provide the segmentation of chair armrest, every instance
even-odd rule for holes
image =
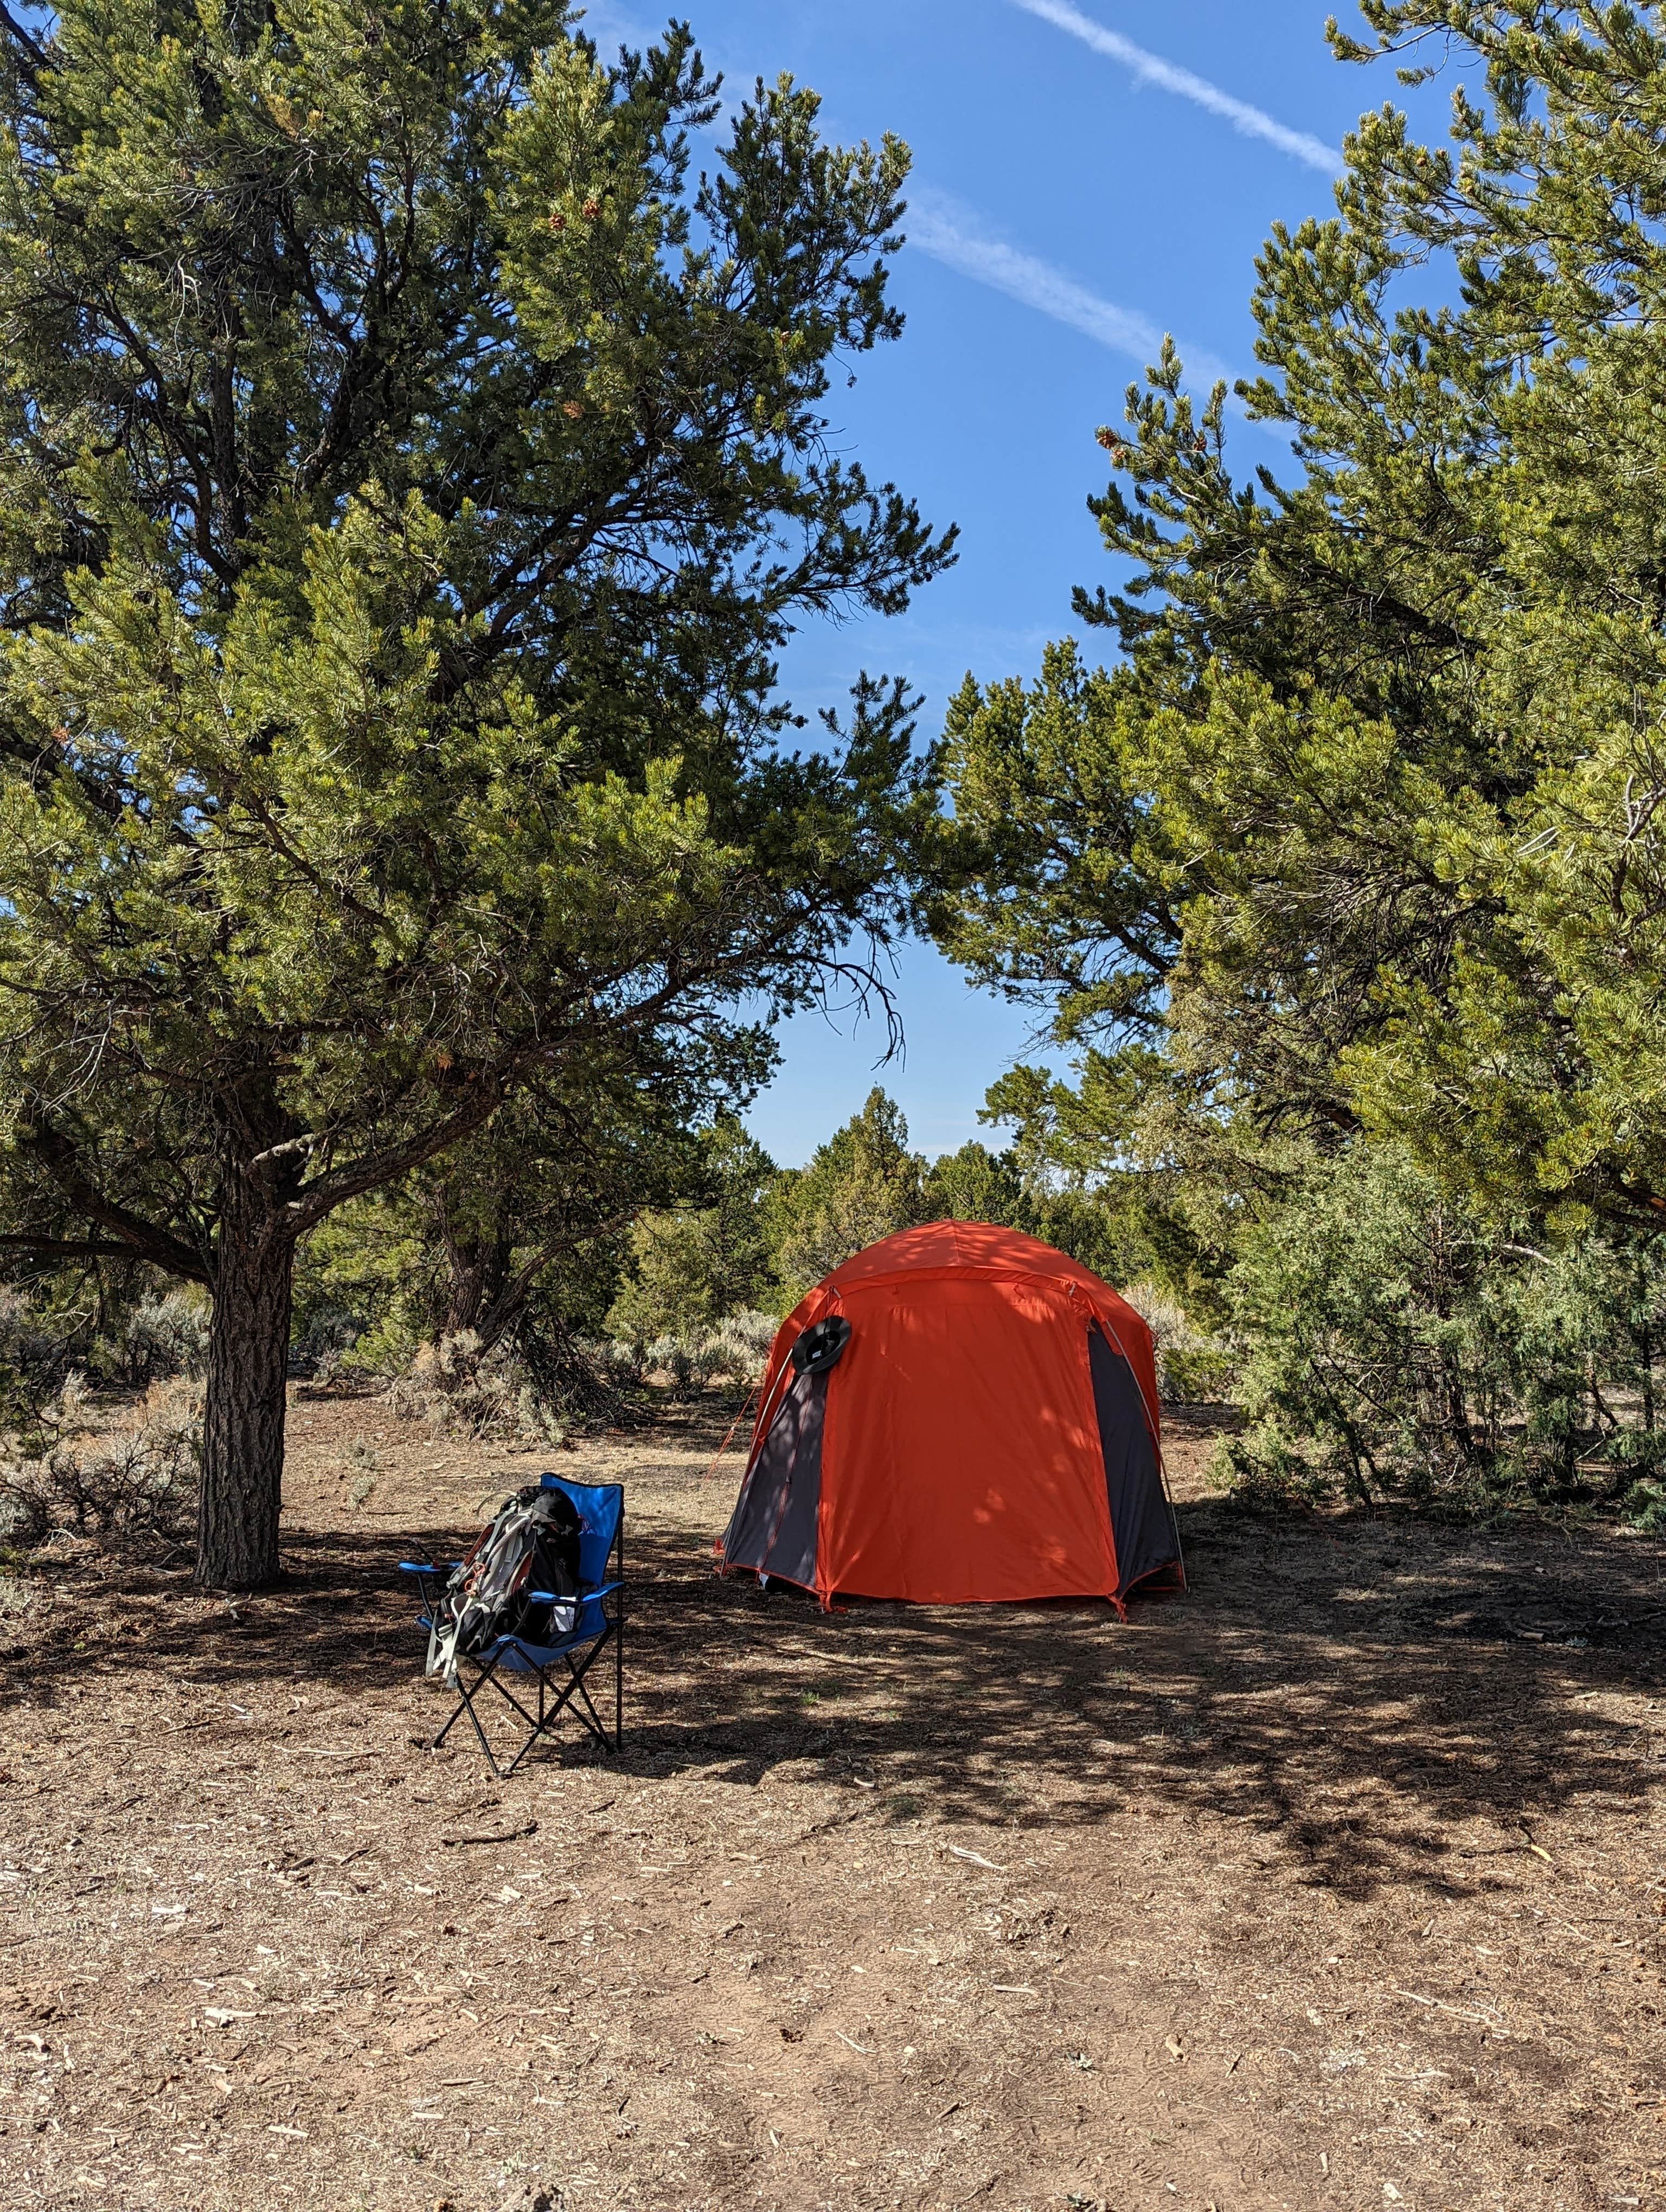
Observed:
[[[419,1575],[434,1575],[452,1572],[461,1563],[458,1561],[445,1563],[423,1563],[410,1561],[398,1562],[398,1571]]]
[[[560,1594],[542,1590],[532,1590],[526,1594],[532,1602],[581,1605],[588,1601],[602,1597],[624,1587],[624,1583],[621,1580],[596,1586],[586,1586],[575,1591]]]

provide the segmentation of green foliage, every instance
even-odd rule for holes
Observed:
[[[771,1194],[769,1209],[769,1231],[785,1305],[789,1306],[824,1276],[865,1246],[926,1219],[926,1161],[909,1149],[907,1121],[900,1109],[879,1086],[873,1087],[860,1112],[818,1149],[804,1170],[783,1173]]]
[[[654,1211],[639,1217],[629,1234],[629,1274],[607,1316],[610,1332],[623,1340],[645,1344],[660,1336],[690,1334],[733,1309],[723,1300],[723,1287],[731,1274],[721,1213],[714,1208]]]
[[[1020,1064],[989,1087],[982,1119],[1012,1128],[1011,1158],[1030,1198],[1031,1228],[1118,1285],[1141,1280],[1178,1299],[1205,1331],[1222,1316],[1218,1286],[1232,1254],[1237,1209],[1225,1195],[1218,1173],[1199,1173],[1204,1137],[1220,1135],[1212,1120],[1177,1111],[1186,1097],[1161,1055],[1145,1045],[1131,1044],[1113,1054],[1088,1048],[1075,1065],[1076,1082],[1065,1082],[1042,1068]]]
[[[201,1378],[206,1367],[209,1329],[208,1302],[199,1289],[191,1285],[139,1297],[125,1310],[110,1317],[105,1332],[95,1340],[89,1364],[96,1373],[128,1388],[147,1389],[151,1384],[179,1376]]]
[[[1035,1213],[1012,1155],[994,1153],[976,1139],[970,1139],[955,1152],[940,1155],[926,1173],[921,1187],[921,1213],[924,1219],[953,1219],[988,1223],[1035,1233]]]
[[[1359,1145],[1311,1169],[1286,1205],[1248,1230],[1225,1289],[1231,1331],[1244,1347],[1241,1390],[1249,1427],[1231,1449],[1234,1471],[1252,1492],[1316,1499],[1342,1493],[1365,1503],[1393,1493],[1462,1508],[1515,1498],[1612,1493],[1630,1485],[1639,1465],[1657,1464],[1661,1444],[1647,1384],[1654,1334],[1666,1305],[1666,1242],[1644,1250],[1588,1238],[1561,1252],[1507,1239],[1395,1147]]]
[[[1143,1032],[1159,1024],[1162,992],[1172,964],[1178,923],[1158,888],[1164,874],[1161,821],[1144,802],[1139,702],[1127,673],[1086,669],[1072,641],[1047,647],[1040,680],[1031,688],[1015,678],[982,689],[969,676],[948,707],[944,757],[952,788],[962,878],[933,909],[933,927],[945,952],[1014,1001],[1047,1006],[1055,1036],[1067,1042],[1108,1024]]]
[[[373,1372],[398,1372],[441,1327],[444,1305],[443,1255],[423,1241],[422,1217],[403,1193],[378,1192],[350,1202],[331,1215],[307,1241],[298,1256],[292,1334],[297,1354],[309,1366],[323,1353],[331,1369],[340,1362]]]
[[[1393,1136],[1450,1185],[1502,1213],[1560,1208],[1614,1221],[1648,1221],[1666,1194],[1666,1117],[1660,1103],[1659,718],[1663,692],[1656,506],[1666,252],[1634,212],[1666,174],[1654,103],[1666,81],[1666,40],[1629,12],[1533,4],[1370,8],[1385,49],[1426,40],[1484,65],[1485,94],[1455,93],[1451,149],[1420,148],[1392,109],[1361,119],[1332,219],[1273,233],[1254,301],[1266,374],[1246,395],[1251,411],[1293,432],[1301,461],[1295,487],[1235,485],[1225,471],[1219,397],[1198,421],[1167,367],[1130,406],[1127,437],[1104,436],[1122,475],[1097,505],[1107,545],[1137,565],[1130,590],[1078,599],[1084,617],[1111,623],[1129,653],[1131,799],[1153,819],[1151,909],[1166,915],[1186,883],[1172,1012],[1179,1030],[1268,1115]],[[1456,278],[1453,305],[1427,304],[1430,260]]]
[[[1343,59],[1402,52],[1420,70],[1477,64],[1454,89],[1450,145],[1422,147],[1392,106],[1365,115],[1347,144],[1335,216],[1273,230],[1253,298],[1263,374],[1240,394],[1250,414],[1291,435],[1292,465],[1238,481],[1228,465],[1224,390],[1196,406],[1170,347],[1128,398],[1124,427],[1097,433],[1116,473],[1094,507],[1120,582],[1075,598],[1080,620],[1113,631],[1123,657],[1109,673],[1055,646],[1034,684],[966,685],[947,725],[961,884],[933,915],[939,941],[981,978],[1051,1009],[1055,1037],[1082,1055],[1073,1086],[1019,1069],[991,1095],[1031,1183],[1049,1174],[1145,1237],[1151,1274],[1244,1347],[1253,1424],[1244,1463],[1295,1489],[1566,1490],[1594,1454],[1610,1480],[1652,1456],[1655,1239],[1666,1207],[1666,859],[1659,476],[1666,409],[1666,249],[1648,210],[1666,195],[1666,33],[1651,14],[1529,0],[1366,0],[1372,47],[1332,34]]]
[[[1666,1534],[1666,1482],[1645,1481],[1637,1485],[1624,1501],[1629,1523],[1641,1533],[1650,1534]]]
[[[694,1338],[736,1313],[769,1306],[775,1291],[763,1218],[765,1198],[777,1172],[768,1156],[733,1117],[724,1116],[707,1132],[698,1170],[699,1195],[712,1202],[642,1212],[629,1229],[628,1272],[605,1323],[611,1334],[641,1347],[661,1337]]]
[[[797,618],[853,605],[893,611],[950,556],[904,499],[829,453],[828,371],[898,332],[885,290],[907,153],[820,143],[813,95],[783,80],[731,107],[709,174],[690,178],[687,138],[718,106],[687,29],[605,66],[556,0],[497,0],[467,15],[345,0],[248,12],[66,0],[40,33],[0,17],[0,1228],[8,1248],[58,1261],[122,1253],[213,1288],[204,1504],[264,1486],[255,1575],[275,1561],[277,1427],[228,1376],[275,1395],[293,1248],[334,1212],[491,1131],[507,1104],[558,1128],[589,1099],[649,1095],[672,1123],[750,1093],[770,1065],[766,1023],[903,925],[933,831],[931,762],[914,757],[903,690],[864,681],[828,750],[785,753],[772,657]]]
[[[297,1334],[346,1320],[355,1334],[345,1364],[398,1373],[425,1344],[468,1331],[487,1354],[511,1337],[526,1347],[553,1336],[598,1334],[617,1284],[626,1231],[642,1200],[704,1188],[705,1157],[713,1149],[672,1118],[672,1102],[659,1095],[596,1086],[557,1100],[546,1087],[532,1112],[525,1101],[510,1102],[489,1127],[392,1188],[355,1201],[319,1226],[302,1255],[298,1278]]]
[[[1086,1246],[1104,1243],[1097,1212],[1063,1195],[1037,1200],[1027,1188],[1013,1153],[995,1153],[975,1139],[931,1163],[910,1149],[906,1120],[894,1099],[876,1085],[858,1113],[820,1146],[804,1170],[779,1171],[733,1118],[720,1118],[705,1137],[703,1162],[691,1200],[677,1207],[644,1210],[630,1227],[626,1277],[606,1321],[610,1334],[647,1354],[656,1340],[676,1341],[696,1370],[724,1357],[719,1342],[728,1322],[748,1328],[758,1310],[782,1312],[845,1259],[895,1231],[942,1218],[985,1221],[1045,1235],[1073,1229]]]

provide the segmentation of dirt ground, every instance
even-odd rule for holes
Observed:
[[[184,1575],[64,1554],[0,1626],[0,2207],[411,2212],[647,2212],[647,2208],[1666,2208],[1662,1965],[1666,1917],[1666,1546],[1601,1534],[1451,1532],[1386,1516],[1258,1521],[1208,1493],[1204,1426],[1176,1419],[1170,1443],[1193,1592],[1115,1620],[1103,1606],[835,1610],[713,1577],[708,1547],[733,1500],[738,1460],[704,1474],[722,1431],[703,1409],[561,1456],[562,1472],[625,1480],[632,1589],[624,1755],[570,1747],[499,1785],[464,1738],[424,1748],[442,1712],[394,1561],[454,1547],[543,1457],[447,1442],[370,1401],[295,1391],[282,1591],[232,1605],[193,1595]]]

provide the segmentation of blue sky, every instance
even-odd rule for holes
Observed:
[[[875,478],[896,480],[935,522],[960,525],[960,561],[901,617],[818,626],[799,635],[783,665],[783,688],[803,710],[841,702],[860,669],[906,675],[925,696],[922,733],[935,734],[945,698],[969,669],[982,680],[1036,672],[1045,641],[1071,632],[1070,587],[1110,574],[1084,501],[1106,480],[1094,428],[1121,419],[1123,390],[1166,330],[1200,370],[1251,371],[1253,258],[1272,222],[1331,211],[1331,149],[1365,108],[1400,96],[1389,68],[1337,65],[1322,41],[1323,0],[681,0],[704,52],[736,90],[785,69],[822,94],[825,131],[843,142],[897,132],[915,154],[909,246],[893,265],[893,295],[908,317],[904,337],[863,362],[856,386],[831,395],[838,441]],[[879,1079],[904,1106],[915,1146],[934,1155],[975,1134],[986,1085],[1025,1049],[1033,1016],[974,990],[928,947],[909,948],[896,977],[907,1056],[875,1073],[885,1037],[876,1024],[802,1015],[784,1028],[781,1072],[748,1118],[780,1164],[799,1164]],[[587,27],[604,40],[658,26],[644,0],[591,7]],[[1266,431],[1239,426],[1238,466],[1279,456]]]

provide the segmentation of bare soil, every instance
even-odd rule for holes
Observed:
[[[1387,1515],[1256,1520],[1208,1492],[1206,1425],[1177,1417],[1170,1439],[1193,1591],[1115,1620],[1104,1606],[836,1609],[711,1574],[739,1461],[705,1476],[723,1424],[703,1408],[562,1457],[564,1472],[626,1481],[631,1617],[623,1757],[572,1744],[499,1785],[463,1735],[426,1749],[442,1712],[394,1561],[454,1549],[540,1458],[445,1441],[368,1400],[295,1392],[282,1589],[230,1605],[169,1572],[62,1547],[28,1610],[0,1618],[0,2206],[205,2212],[812,2208],[1666,2208],[1662,1962],[1666,1898],[1666,1546],[1600,1531],[1455,1531]]]

